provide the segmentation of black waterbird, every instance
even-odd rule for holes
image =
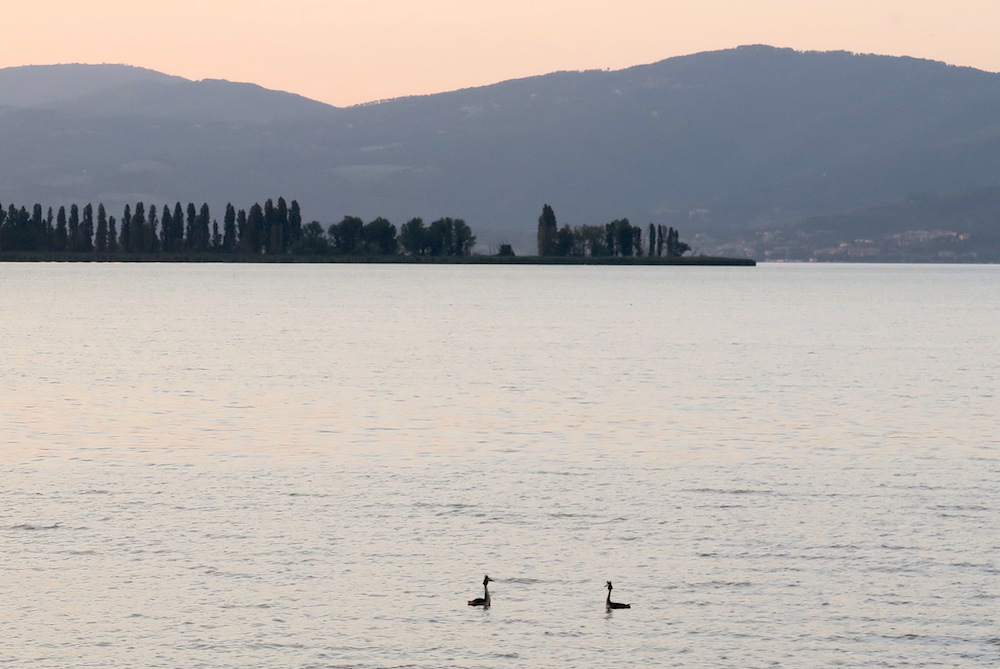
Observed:
[[[606,586],[608,593],[606,601],[606,605],[607,609],[626,609],[630,608],[630,604],[624,603],[620,603],[611,601],[611,592],[613,588],[611,581],[607,581]]]
[[[481,606],[485,608],[490,607],[491,601],[490,594],[488,588],[488,583],[493,580],[487,574],[483,579],[484,595],[482,598],[476,598],[468,601],[468,606]]]

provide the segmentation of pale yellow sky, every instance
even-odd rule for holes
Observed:
[[[32,0],[3,8],[4,29],[0,44],[0,67],[71,62],[133,64],[192,79],[215,78],[251,82],[342,106],[384,98],[446,91],[561,70],[629,67],[679,55],[751,44],[768,44],[806,50],[844,50],[926,58],[1000,72],[1000,42],[995,33],[1000,21],[999,0]]]

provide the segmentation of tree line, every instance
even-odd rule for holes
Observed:
[[[6,209],[0,204],[0,252],[155,255],[216,253],[248,256],[269,255],[348,256],[371,257],[403,254],[416,257],[471,256],[477,239],[464,220],[444,216],[427,224],[419,216],[398,227],[382,216],[365,223],[360,217],[348,216],[326,228],[316,220],[304,225],[299,203],[279,198],[239,210],[227,203],[221,227],[206,204],[147,206],[142,202],[125,206],[120,218],[109,214],[103,204],[53,208],[35,204],[31,210],[11,204]],[[645,240],[642,227],[632,225],[626,217],[602,225],[558,226],[552,206],[545,204],[538,220],[538,256],[575,257],[680,257],[691,249],[672,227],[650,224]],[[507,244],[500,246],[499,255],[514,255]]]
[[[537,237],[538,256],[589,257],[637,257],[642,256],[676,258],[691,250],[690,246],[679,240],[679,234],[674,228],[650,223],[648,227],[648,236],[644,242],[642,228],[631,224],[627,218],[617,219],[604,225],[558,226],[553,208],[546,203],[538,220]]]
[[[379,217],[367,223],[355,216],[348,216],[326,228],[316,220],[303,225],[299,203],[279,197],[276,202],[269,198],[263,205],[256,203],[246,210],[227,204],[221,225],[212,218],[208,204],[164,205],[161,209],[141,202],[125,206],[120,218],[108,214],[103,204],[61,206],[55,211],[36,203],[31,210],[11,204],[5,209],[0,204],[0,252],[78,253],[111,254],[165,254],[210,253],[253,255],[349,255],[388,256],[402,253],[415,256],[470,256],[477,239],[463,219],[442,218],[425,225],[422,218],[413,218],[399,228],[386,219]]]

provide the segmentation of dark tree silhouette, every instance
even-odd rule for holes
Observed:
[[[68,246],[70,251],[74,252],[82,250],[82,238],[80,230],[79,213],[79,207],[73,203],[70,207],[68,222]]]
[[[399,235],[399,241],[405,253],[415,256],[422,256],[427,254],[428,250],[427,230],[425,228],[423,219],[419,217],[415,217],[410,220],[401,227]]]
[[[573,255],[574,247],[574,237],[572,229],[567,224],[558,230],[556,247],[554,255],[563,256],[568,256]]]
[[[93,217],[93,206],[89,203],[84,206],[82,213],[82,217],[80,225],[80,250],[87,252],[93,251],[94,224]]]
[[[475,244],[475,237],[464,220],[445,217],[432,222],[427,230],[428,254],[432,256],[468,256]]]
[[[108,224],[105,206],[101,202],[98,206],[95,245],[98,252],[103,253],[108,250]]]
[[[124,252],[128,252],[132,251],[131,231],[131,223],[132,215],[130,205],[126,204],[124,208],[123,216],[121,221],[119,247]]]
[[[332,240],[335,247],[340,253],[349,254],[353,253],[358,250],[361,243],[364,225],[362,219],[354,216],[345,216],[340,223],[331,225],[328,233]]]
[[[278,229],[279,236],[272,245],[273,249],[272,253],[285,253],[288,249],[291,242],[290,225],[288,217],[288,210],[286,202],[283,197],[279,197],[275,209],[275,224]]]
[[[288,225],[289,231],[287,237],[288,242],[290,247],[295,245],[302,237],[302,217],[299,203],[293,199],[289,206],[288,215]]]
[[[39,203],[33,206],[30,225],[31,229],[27,242],[31,251],[47,248],[48,243],[46,226],[45,221],[42,215],[42,207]]]
[[[241,209],[237,212],[236,223],[238,234],[238,240],[237,245],[240,251],[245,254],[252,253],[252,241],[250,237],[251,233],[247,216],[246,211]]]
[[[173,217],[169,205],[164,205],[163,210],[160,231],[160,248],[165,253],[171,253],[174,251],[173,228]]]
[[[205,251],[209,250],[211,241],[210,230],[210,211],[207,203],[203,203],[196,218],[196,251]]]
[[[446,219],[452,221],[452,240],[451,255],[458,256],[470,256],[476,242],[476,237],[472,234],[472,230],[463,219]]]
[[[558,247],[558,242],[557,221],[552,207],[544,203],[542,213],[538,220],[537,241],[537,251],[539,256],[550,256],[556,254]]]
[[[172,251],[176,252],[184,249],[186,245],[186,241],[184,235],[185,226],[184,212],[180,201],[176,202],[171,218],[172,220],[171,247]]]
[[[318,221],[312,221],[303,228],[300,238],[294,245],[292,249],[293,254],[300,255],[324,255],[328,253],[330,249],[323,227]]]
[[[45,232],[46,248],[51,248],[55,233],[53,221],[54,221],[54,214],[51,206],[47,208],[45,220]],[[1,209],[0,213],[2,213]]]
[[[679,237],[679,233],[672,227],[668,229],[666,242],[667,256],[673,258],[680,257],[685,253],[690,251],[690,246],[684,242],[680,242]]]
[[[396,227],[389,221],[382,217],[378,217],[364,226],[362,237],[363,237],[367,252],[379,255],[392,255],[396,253],[398,245]]]
[[[262,239],[265,248],[265,252],[271,254],[281,254],[283,247],[283,238],[282,234],[283,224],[278,210],[270,198],[266,200],[263,208],[264,218],[264,233]]]
[[[146,229],[145,206],[143,202],[138,202],[136,205],[130,221],[129,250],[134,252],[141,253],[146,251],[145,247],[147,230]]]
[[[228,203],[222,226],[211,218],[208,204],[183,206],[179,200],[172,208],[167,203],[161,208],[141,202],[124,204],[122,217],[109,216],[102,202],[97,204],[96,224],[93,204],[81,206],[74,204],[60,207],[55,218],[51,206],[44,218],[42,204],[35,204],[31,211],[13,204],[0,209],[0,251],[87,252],[105,254],[121,252],[145,256],[161,253],[219,253],[324,255],[332,251],[341,254],[388,256],[402,252],[412,255],[469,256],[477,239],[464,220],[448,217],[440,218],[426,227],[420,218],[411,219],[400,231],[387,219],[379,216],[366,224],[358,217],[346,216],[326,232],[317,220],[303,227],[300,204],[293,200],[290,207],[282,196],[275,201],[268,199],[263,207],[255,202],[248,214]],[[564,248],[573,241],[573,231],[567,227],[561,232]]]
[[[264,232],[264,216],[262,207],[256,202],[250,209],[245,225],[246,233],[245,237],[246,241],[246,247],[245,252],[252,254],[260,254],[262,247],[262,236]]]
[[[160,237],[158,231],[158,214],[156,205],[150,205],[148,213],[148,218],[143,237],[143,244],[144,252],[149,253],[156,253],[160,251]]]
[[[68,249],[68,244],[69,240],[67,226],[65,206],[60,206],[56,218],[56,224],[53,248],[57,251],[64,251]]]
[[[193,202],[189,202],[186,207],[185,238],[185,246],[190,250],[197,251],[197,211]]]
[[[234,207],[231,203],[227,203],[224,219],[222,245],[222,251],[227,252],[232,252],[236,250],[237,244],[236,212]]]

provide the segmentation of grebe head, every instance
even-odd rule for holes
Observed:
[[[612,588],[612,582],[607,580],[605,588],[606,587],[610,591]]]
[[[483,582],[484,586],[489,582],[494,581],[487,575],[484,576],[484,580]]]

